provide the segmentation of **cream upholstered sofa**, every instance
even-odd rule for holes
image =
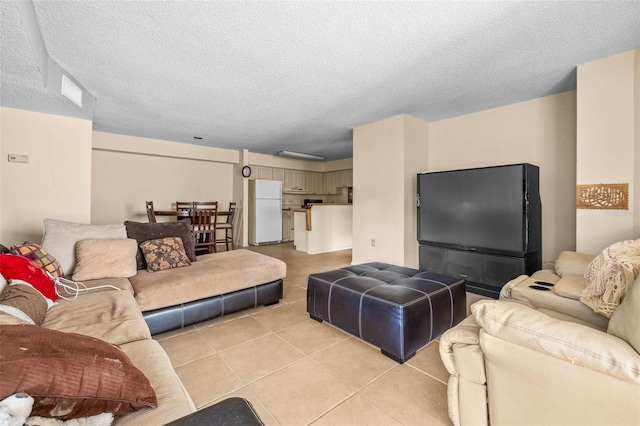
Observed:
[[[440,352],[443,363],[450,374],[448,385],[448,411],[454,425],[514,425],[518,424],[545,425],[640,425],[640,277],[634,281],[629,291],[609,320],[578,300],[585,286],[584,271],[593,256],[572,252],[563,252],[556,263],[555,270],[538,271],[530,277],[522,276],[504,285],[499,300],[482,300],[471,306],[472,314],[441,337]],[[546,287],[550,290],[540,290],[529,286]]]
[[[282,295],[282,280],[286,274],[286,264],[280,260],[246,250],[236,250],[199,256],[188,266],[153,272],[136,269],[135,259],[137,243],[127,238],[125,225],[90,225],[48,220],[45,225],[42,247],[59,261],[67,277],[100,277],[111,272],[118,276],[81,280],[89,291],[68,299],[58,298],[55,303],[46,313],[41,328],[92,337],[119,347],[148,379],[157,397],[157,408],[144,408],[123,416],[116,416],[114,425],[161,425],[195,412],[195,406],[176,373],[167,354],[156,340],[152,339],[150,324],[163,330],[182,326],[261,304],[278,302]],[[85,252],[83,260],[76,256],[81,241],[89,241],[106,251],[95,259],[95,253],[90,256]],[[0,311],[0,324],[15,324],[14,320],[8,321],[4,313]],[[68,361],[74,363],[74,354],[69,354]],[[27,391],[18,388],[12,392]],[[132,243],[134,251],[128,251]]]

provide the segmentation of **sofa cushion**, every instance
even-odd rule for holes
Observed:
[[[169,237],[158,239],[145,241],[139,245],[147,264],[148,271],[152,272],[181,267],[188,266],[192,263],[187,256],[181,238],[179,237]]]
[[[602,253],[591,261],[585,272],[585,277],[587,281],[587,285],[581,294],[580,301],[605,317],[610,318],[628,291],[640,272],[640,239],[617,242],[604,249]]]
[[[75,264],[75,245],[77,241],[88,239],[108,239],[127,238],[126,230],[124,225],[94,225],[70,222],[52,219],[46,219],[44,222],[44,230],[42,246],[45,250],[55,256],[59,262],[64,272],[65,276],[72,276]]]
[[[48,303],[45,297],[28,283],[18,280],[12,280],[11,285],[7,286],[0,294],[0,311],[7,313],[27,322],[36,325],[42,325],[48,308]]]
[[[64,273],[60,264],[56,258],[50,253],[49,253],[38,244],[26,241],[21,245],[16,245],[12,246],[11,251],[12,253],[23,256],[33,261],[45,270],[55,277],[63,277]]]
[[[583,291],[587,284],[587,282],[583,276],[577,275],[566,275],[556,282],[553,288],[553,292],[558,295],[564,297],[576,300],[579,300]]]
[[[638,277],[625,297],[613,314],[610,320],[607,332],[624,340],[628,343],[640,354],[640,277]]]
[[[131,360],[147,377],[155,390],[158,405],[156,409],[146,408],[125,416],[116,418],[113,426],[134,425],[144,426],[151,425],[163,425],[171,421],[185,416],[195,411],[195,406],[175,371],[167,354],[156,340],[142,340],[121,345],[121,349],[128,355]]]
[[[109,291],[92,291],[73,300],[66,300],[60,299],[48,312],[43,323],[44,327],[66,332],[78,333],[98,338],[117,345],[137,340],[150,339],[150,334],[148,328],[133,296],[129,292],[123,291],[111,290]]]
[[[92,416],[105,412],[122,415],[147,407],[156,407],[156,396],[150,382],[141,371],[137,369],[126,354],[117,347],[101,340],[79,334],[65,333],[32,325],[0,325],[0,337],[2,352],[0,360],[0,398],[5,398],[17,392],[24,392],[35,398],[31,415],[64,419]]]
[[[570,276],[572,275],[583,276],[589,263],[593,260],[594,256],[589,254],[571,251],[562,251],[559,255],[555,262],[555,272],[561,277]]]
[[[187,267],[171,269],[157,272],[139,271],[135,277],[130,278],[131,283],[135,290],[136,299],[142,311],[148,311],[224,294],[277,280],[286,277],[286,264],[277,259],[244,249],[239,249],[225,252],[209,254],[198,256],[198,260]]]
[[[125,221],[126,232],[129,237],[135,239],[140,244],[145,241],[158,239],[168,237],[181,237],[188,258],[192,262],[196,262],[195,243],[191,230],[190,219],[185,219],[174,222],[154,223],[142,223]],[[141,250],[138,250],[136,257],[137,265],[137,270],[146,269],[147,265]]]
[[[76,256],[76,263],[73,275],[73,279],[77,281],[81,281],[108,278],[129,278],[137,273],[136,263],[137,243],[135,239],[126,239],[90,239],[78,241],[75,248]]]

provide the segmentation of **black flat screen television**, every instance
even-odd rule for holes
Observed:
[[[538,187],[539,167],[528,164],[515,164],[502,166],[424,173],[418,175],[418,241],[423,244],[455,249],[520,257],[532,251],[540,250],[540,201]]]

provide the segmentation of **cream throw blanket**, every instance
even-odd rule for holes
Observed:
[[[587,267],[584,276],[587,281],[587,285],[581,294],[580,301],[590,307],[596,312],[609,318],[622,301],[640,272],[640,239],[618,242],[604,249],[602,253],[593,259]]]

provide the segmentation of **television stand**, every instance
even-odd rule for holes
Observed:
[[[427,245],[419,245],[419,269],[453,277],[465,279],[465,291],[497,299],[503,285],[520,275],[530,275],[541,268],[541,251],[528,253],[523,257],[518,257],[445,248]]]

